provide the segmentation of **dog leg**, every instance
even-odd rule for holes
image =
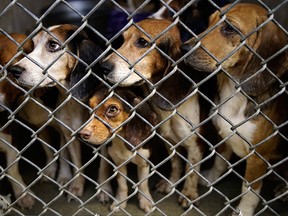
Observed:
[[[103,158],[103,157],[107,159],[108,158],[108,154],[107,147],[103,147],[101,150],[101,153],[102,157],[100,160],[100,165],[98,173],[98,181],[100,185],[103,183],[104,183],[99,189],[101,190],[97,196],[98,200],[102,203],[104,204],[107,202],[109,202],[109,195],[107,195],[107,193],[111,195],[113,195],[112,188],[110,182],[110,181],[106,183],[103,182],[106,182],[110,175],[110,172],[109,172],[111,168],[109,164]]]
[[[254,214],[255,208],[256,208],[258,204],[260,199],[259,196],[260,191],[262,187],[262,180],[258,180],[258,181],[248,186],[243,181],[242,189],[242,193],[243,195],[237,208],[241,211],[242,215],[249,216],[255,215]],[[260,158],[256,155],[252,155],[247,159],[246,164],[245,178],[248,183],[252,182],[264,175],[266,172],[267,166],[265,162]]]
[[[204,177],[206,179],[200,178],[199,183],[199,184],[203,186],[208,186],[206,185],[214,182],[226,171],[228,166],[227,162],[223,159],[216,155],[213,166],[210,169],[202,171],[201,173]],[[226,145],[224,146],[219,148],[219,152],[225,159],[229,161],[233,153],[232,149],[227,145],[226,144],[222,144],[222,145]]]
[[[8,178],[10,182],[16,199],[20,199],[16,203],[22,208],[26,208],[31,209],[35,202],[35,200],[33,196],[28,193],[32,193],[32,192],[28,190],[25,196],[21,197],[23,194],[26,187],[26,185],[19,171],[19,166],[17,157],[17,153],[15,149],[10,148],[7,144],[0,141],[1,149],[5,152],[7,164],[8,169],[7,172],[10,177]],[[2,133],[1,132],[1,137],[9,143],[12,143],[12,139],[11,135],[4,134],[4,137]]]
[[[84,189],[85,179],[79,170],[82,166],[81,157],[81,150],[79,141],[76,139],[71,143],[69,144],[68,148],[70,155],[72,161],[76,170],[76,176],[74,176],[74,178],[70,186],[69,187],[69,191],[74,195],[78,197],[81,197],[83,194]],[[69,201],[74,198],[72,196],[68,196],[68,201]]]
[[[137,159],[137,166],[138,178],[141,183],[139,185],[139,189],[138,196],[140,208],[141,209],[148,213],[151,211],[153,204],[153,199],[150,193],[148,182],[148,178],[150,170],[150,167],[148,163],[141,157],[140,156],[138,161]],[[144,154],[139,153],[142,155]]]
[[[189,162],[190,163],[186,163],[186,168],[185,172],[187,176],[186,177],[182,191],[182,193],[184,197],[180,195],[179,200],[180,205],[184,208],[188,208],[189,206],[189,202],[194,200],[199,197],[198,192],[198,183],[199,177],[197,173],[201,172],[200,171],[200,165],[193,167],[196,164],[202,159],[203,155],[203,153],[201,149],[198,145],[195,139],[197,137],[191,137],[192,139],[187,140],[190,144],[190,146],[185,145],[185,146],[187,150],[187,158]],[[186,199],[188,198],[189,200]]]
[[[58,174],[57,181],[60,185],[64,185],[65,184],[71,179],[72,179],[72,175],[69,163],[66,161],[69,161],[69,153],[66,147],[65,149],[61,150],[60,155],[59,164],[59,170]],[[65,142],[64,136],[61,135],[60,138],[60,150],[64,146]]]
[[[113,211],[119,211],[119,208],[125,208],[127,204],[128,190],[127,182],[126,178],[127,174],[127,169],[126,165],[122,165],[118,170],[117,179],[118,186],[116,195],[115,199],[110,207],[110,210]],[[114,161],[116,165],[117,166],[121,164],[122,163],[116,163],[118,162]]]
[[[50,178],[55,179],[58,166],[57,165],[56,161],[54,161],[54,157],[53,152],[55,152],[56,150],[52,147],[48,144],[51,143],[50,134],[49,135],[48,131],[45,131],[39,134],[39,138],[45,143],[42,144],[46,157],[46,167],[47,167],[43,172],[44,175],[49,177]],[[48,178],[44,178],[43,180],[48,182]]]
[[[161,180],[156,186],[158,192],[168,194],[172,189],[174,185],[180,178],[183,170],[181,161],[180,157],[176,154],[171,158],[171,171],[169,179],[169,182],[168,182],[164,179]]]

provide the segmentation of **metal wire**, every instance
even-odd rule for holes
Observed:
[[[0,215],[145,215],[226,215],[232,211],[234,215],[244,215],[235,205],[246,194],[240,192],[242,183],[261,200],[254,215],[283,215],[288,213],[281,200],[287,200],[288,195],[287,150],[284,158],[275,158],[278,162],[272,163],[256,151],[265,143],[278,136],[288,141],[284,130],[288,123],[284,122],[277,126],[262,110],[270,102],[287,94],[285,81],[279,79],[267,65],[281,54],[287,51],[287,45],[265,60],[247,43],[248,38],[270,22],[276,24],[288,37],[287,24],[279,22],[275,14],[287,6],[288,0],[284,0],[274,3],[274,7],[269,6],[269,1],[259,0],[251,1],[261,5],[268,10],[268,19],[252,31],[244,35],[227,20],[226,13],[243,1],[231,1],[233,4],[220,14],[221,18],[216,25],[206,30],[199,36],[180,18],[190,7],[199,4],[199,1],[188,1],[177,11],[171,7],[170,2],[149,0],[141,1],[128,1],[102,0],[96,1],[88,11],[83,12],[68,0],[56,0],[38,14],[22,1],[14,0],[4,2],[0,12],[0,21],[5,20],[10,10],[21,10],[34,21],[25,41],[21,43],[16,42],[3,27],[0,32],[18,46],[19,52],[7,64],[0,67],[0,88],[5,80],[19,90],[24,98],[17,106],[12,108],[2,103],[0,108],[6,109],[9,115],[1,116],[0,139],[0,150],[5,152],[3,160],[8,156],[7,151],[13,151],[17,158],[12,162],[1,161],[0,172],[0,205]],[[130,117],[114,129],[99,116],[93,114],[115,95],[118,99],[123,100],[116,92],[120,82],[113,85],[108,83],[97,74],[92,68],[112,52],[128,64],[130,72],[123,80],[135,73],[145,81],[150,90],[138,105],[132,106],[128,101],[124,101],[131,113]],[[61,47],[65,47],[83,31],[89,30],[103,42],[105,47],[102,54],[89,65],[77,54],[67,49],[45,67],[22,51],[26,40],[33,38],[40,30],[47,32],[53,39],[61,43]],[[166,99],[156,90],[177,72],[187,79],[193,88],[186,96],[173,106],[170,113],[153,125],[139,113],[139,109],[156,95]],[[67,155],[74,142],[78,140],[78,134],[93,118],[101,121],[113,134],[103,145],[95,146],[82,144],[83,163],[80,167]],[[200,42],[223,22],[233,27],[240,35],[242,43],[223,59],[218,59]],[[156,45],[156,41],[174,26],[180,26],[195,37],[195,46],[189,52],[178,59],[173,59]],[[169,27],[154,39],[136,24],[137,15],[141,14],[145,8],[157,3],[172,13],[173,21]],[[223,68],[223,64],[243,47],[257,56],[261,63],[261,67],[256,74],[240,83]],[[137,61],[131,62],[114,47],[114,42],[131,26],[135,27],[150,39],[150,47]],[[63,43],[43,23],[61,4],[79,17],[79,28]],[[69,88],[55,79],[48,71],[65,53],[74,58],[86,68],[87,73],[76,85]],[[19,55],[23,55],[40,68],[45,76],[38,84],[31,88],[20,85],[11,78],[6,70]],[[194,52],[201,48],[217,62],[217,69],[200,81],[192,79],[180,66],[188,55]],[[282,89],[271,97],[259,103],[242,89],[241,85],[254,79],[265,70],[277,81]],[[171,64],[171,69],[166,77],[154,84],[134,67],[155,49]],[[108,87],[109,95],[94,108],[90,108],[87,102],[74,97],[71,92],[78,87],[91,75]],[[236,123],[220,112],[221,106],[240,94],[255,107],[254,113],[243,121]],[[236,86],[235,92],[218,104],[206,94],[202,87],[221,72]],[[100,14],[108,4],[109,8],[104,12],[118,11],[126,18],[119,31],[108,37],[99,29],[93,25],[93,15]],[[46,78],[52,79],[65,93],[65,98],[52,108],[33,97],[39,86]],[[193,122],[179,110],[180,106],[196,94],[211,106],[210,114],[198,123]],[[256,116],[260,116],[272,125],[273,131],[256,144],[252,144],[241,132],[240,128],[245,126],[248,121],[252,121]],[[151,129],[151,134],[138,145],[134,146],[117,133],[134,118],[138,118]],[[72,102],[77,104],[89,116],[78,129],[64,122],[57,113]],[[162,126],[176,116],[181,119],[190,129],[190,134],[176,142],[160,132]],[[123,162],[116,164],[109,155],[105,155],[100,152],[109,146],[110,141],[117,138],[130,147],[132,154]],[[224,138],[217,137],[213,140],[199,132],[200,128],[209,125],[217,115],[232,129],[230,135]],[[241,158],[219,154],[218,149],[223,147],[227,140],[237,137],[249,145],[249,153]],[[245,162],[255,155],[267,166],[267,172],[250,182],[244,178]],[[181,150],[184,144],[195,136],[204,144],[206,151],[202,159],[193,163],[187,159],[187,152]],[[47,114],[47,120],[34,127],[22,118],[21,112],[32,103],[37,106],[39,111]],[[215,158],[219,159],[227,170],[211,183],[202,172],[196,171],[200,166],[206,168]],[[194,200],[182,192],[182,186],[186,179],[192,174],[198,177],[205,186],[199,186],[199,196]],[[137,172],[133,166],[128,166],[128,175],[120,171],[122,167],[132,163],[137,158],[146,161],[150,168],[150,173],[143,179],[137,179]],[[120,176],[124,178],[129,187],[128,196],[121,200],[105,187],[111,183],[115,192],[114,182]],[[278,183],[283,186],[272,196],[271,190],[258,194],[251,186],[259,181],[270,182]],[[64,140],[64,145],[57,144],[62,135],[52,133],[52,141],[41,135],[51,127],[55,126],[70,133],[70,138]],[[155,160],[147,158],[139,150],[150,142],[160,147]],[[169,161],[178,159],[186,172],[172,180],[168,176],[172,168]],[[69,188],[80,176],[86,180],[83,197],[78,197]],[[137,194],[152,202],[151,210],[145,213],[138,208]],[[57,169],[56,174],[61,177],[61,168],[63,164],[70,167],[71,171],[66,180],[50,175],[51,169]],[[7,191],[5,178],[22,192],[11,198],[4,195]],[[28,196],[34,197],[35,203],[31,209],[22,209],[17,205]],[[105,163],[111,169],[108,178],[100,181],[102,173],[97,172],[101,163]],[[153,193],[156,183],[161,181],[167,183],[166,194]],[[11,170],[19,166],[26,185],[18,178],[11,177]],[[139,187],[148,179],[153,201]],[[112,209],[99,203],[98,199],[104,203],[109,199],[117,203],[116,208]],[[219,1],[207,0],[216,10],[220,10]],[[20,136],[11,131],[15,124],[23,131]],[[183,209],[178,203],[179,198],[188,202],[187,208]],[[45,154],[40,146],[44,146],[45,151],[51,152],[47,156],[47,161],[41,156]],[[66,195],[74,200],[68,204]],[[286,165],[286,174],[280,169]],[[121,206],[128,201],[127,209]],[[7,130],[11,133],[12,137],[7,137]],[[20,147],[16,147],[14,143],[22,143]],[[13,189],[7,192],[13,194]],[[30,113],[31,116],[39,113]]]

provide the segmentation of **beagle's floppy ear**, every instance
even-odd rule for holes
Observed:
[[[174,31],[167,33],[167,35],[163,36],[163,37],[158,45],[159,48],[170,57],[174,60],[177,60],[180,56],[181,53],[180,48],[181,42],[180,33],[177,27],[175,27]]]
[[[254,75],[259,70],[264,66],[259,58],[254,54],[252,52],[249,58],[241,73],[241,78],[240,80],[242,89],[248,94],[252,96],[256,96],[266,91],[270,88],[272,84],[276,83],[277,79],[266,69],[261,72],[259,71],[258,74],[251,78],[250,77]],[[258,30],[257,34],[257,38],[252,48],[265,60],[272,56],[284,47],[287,43],[287,39],[285,33],[271,21],[262,28]],[[273,72],[276,76],[280,78],[287,70],[288,58],[288,51],[281,51],[283,52],[277,55],[267,62],[267,68]],[[258,20],[260,24],[264,22],[263,17],[262,20]]]
[[[179,104],[189,93],[193,87],[193,84],[185,77],[178,71],[175,72],[175,73],[161,83],[161,84],[157,89],[157,94],[153,96],[152,101],[156,106],[163,110],[170,111],[174,109],[175,105],[179,105]]]
[[[180,75],[179,72],[175,72],[172,76],[164,80],[157,90],[158,94],[153,97],[153,103],[160,108],[164,110],[169,110],[173,109],[175,104],[176,104],[185,97],[192,83],[187,84],[187,79]],[[158,46],[162,51],[168,55],[171,59],[176,60],[180,57],[181,53],[180,48],[181,42],[179,30],[175,27],[174,31],[170,32],[165,37],[161,39],[161,41]],[[167,59],[167,63],[165,71],[162,73],[164,78],[172,69],[170,59]],[[176,85],[180,83],[182,85]]]
[[[139,116],[135,115],[125,126],[125,133],[124,137],[131,145],[135,146],[139,145],[143,141],[151,134],[151,127],[143,120],[144,119],[150,123],[152,125],[156,125],[157,121],[157,117],[156,115],[147,103],[144,103],[136,109],[136,111],[143,119],[140,118]],[[133,106],[135,106],[141,102],[141,99],[135,96],[131,104]],[[131,146],[127,145],[125,145],[129,148],[131,148]]]
[[[70,82],[70,87],[74,89],[71,90],[72,95],[80,100],[84,100],[90,96],[94,91],[96,87],[100,82],[96,76],[99,71],[98,64],[97,62],[90,70],[87,70],[86,63],[88,66],[91,64],[101,55],[102,51],[100,47],[90,40],[86,38],[81,38],[83,39],[77,41],[78,56],[81,61],[79,59],[75,68],[71,73]],[[85,64],[81,62],[82,60]]]

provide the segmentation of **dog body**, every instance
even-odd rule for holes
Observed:
[[[60,131],[61,139],[61,147],[60,151],[64,154],[66,144],[77,175],[81,166],[81,154],[79,141],[70,135],[78,130],[84,121],[85,117],[85,113],[83,113],[82,106],[73,98],[66,94],[69,89],[77,98],[83,99],[82,94],[85,86],[85,93],[87,93],[89,87],[94,88],[98,80],[91,76],[87,76],[93,70],[86,71],[86,65],[91,64],[94,60],[98,58],[102,51],[99,46],[90,41],[84,31],[76,32],[78,27],[67,24],[49,27],[48,31],[41,31],[35,35],[33,39],[34,45],[34,50],[26,57],[22,59],[12,67],[8,69],[16,78],[21,85],[29,87],[51,87],[55,86],[59,92],[56,111],[54,109],[54,115]],[[84,187],[84,178],[81,174],[75,177],[69,187],[69,194],[68,199],[82,195]],[[69,169],[64,169],[59,171],[59,175],[58,179],[61,184],[65,184],[73,177],[69,173]],[[83,81],[80,80],[86,75],[86,79]]]
[[[266,68],[262,69],[262,59],[268,59],[287,44],[287,36],[272,22],[267,21],[268,15],[267,11],[258,5],[242,3],[230,8],[231,4],[223,8],[221,12],[225,11],[226,20],[220,23],[220,12],[215,12],[210,18],[209,26],[212,30],[207,35],[203,33],[198,36],[201,42],[201,46],[191,51],[196,42],[194,38],[181,46],[182,52],[188,52],[185,62],[197,70],[212,73],[221,64],[224,72],[217,73],[218,97],[215,101],[218,111],[213,120],[214,124],[218,129],[219,134],[227,145],[222,155],[227,159],[231,158],[232,152],[242,158],[246,158],[245,182],[242,187],[242,197],[238,207],[243,215],[252,215],[260,200],[259,195],[262,184],[262,176],[266,173],[267,163],[275,157],[281,137],[275,132],[275,128],[287,120],[287,113],[283,107],[287,107],[287,96],[282,93],[276,96],[281,90],[280,86],[287,70],[287,51],[283,51],[267,63]],[[227,169],[227,164],[221,157],[216,157],[214,167],[204,174],[210,182],[214,182]],[[263,27],[252,33],[252,31],[263,23]],[[240,44],[245,39],[245,43]]]
[[[166,20],[148,19],[137,23],[137,27],[133,26],[123,33],[124,39],[123,45],[117,50],[105,59],[101,65],[104,69],[108,81],[112,83],[116,83],[122,86],[141,85],[141,83],[147,97],[156,83],[171,71],[171,59],[177,59],[180,52],[179,48],[181,41],[179,32],[176,26],[171,27],[172,23]],[[180,179],[182,170],[181,167],[181,162],[176,149],[179,145],[185,147],[188,152],[188,160],[186,168],[187,177],[182,192],[185,196],[192,200],[198,197],[197,187],[198,179],[198,175],[190,172],[192,166],[197,172],[201,168],[197,163],[202,159],[202,152],[200,147],[196,140],[197,136],[191,132],[192,127],[196,134],[199,130],[194,128],[199,122],[200,118],[197,92],[191,93],[187,100],[177,107],[177,114],[173,114],[171,110],[165,108],[166,104],[174,96],[177,103],[187,96],[188,92],[184,92],[184,96],[182,98],[183,86],[177,82],[178,76],[171,75],[171,79],[166,79],[168,85],[161,84],[155,96],[157,98],[150,100],[153,107],[159,117],[159,121],[163,121],[158,129],[167,141],[172,155],[172,170],[169,182],[164,180],[158,184],[158,191],[163,192],[169,192],[176,182]],[[179,201],[183,207],[187,207],[189,200],[180,196]],[[169,60],[161,54],[161,50],[169,56]],[[152,46],[154,45],[158,46],[159,50]],[[193,85],[189,82],[189,88]],[[158,101],[157,96],[162,98]],[[145,80],[148,85],[144,85]],[[163,100],[163,95],[166,99]],[[161,94],[162,96],[156,95]]]
[[[22,176],[19,171],[18,162],[19,160],[18,155],[18,151],[12,144],[12,130],[9,124],[7,124],[8,114],[7,110],[11,109],[12,104],[16,101],[21,92],[3,76],[0,83],[0,108],[1,122],[0,143],[0,150],[4,152],[6,157],[7,167],[8,167],[7,172],[10,177],[9,180],[12,186],[13,192],[19,206],[23,208],[31,208],[35,202],[34,198],[31,194],[32,192],[30,191],[20,199],[23,193],[23,189],[26,189],[26,185],[23,180]],[[1,67],[5,68],[9,64],[21,59],[22,55],[17,55],[18,49],[17,43],[21,44],[25,40],[27,36],[23,34],[18,34],[10,34],[11,39],[4,35],[0,35],[0,61]],[[28,40],[22,47],[23,51],[27,53],[31,51],[33,46],[32,42]],[[11,41],[14,39],[15,43]],[[2,120],[6,119],[3,123],[2,121]]]
[[[111,210],[116,210],[120,207],[125,208],[127,203],[128,189],[126,180],[127,172],[126,162],[129,161],[137,165],[139,183],[140,181],[139,188],[140,192],[138,196],[141,209],[148,213],[152,209],[153,200],[149,189],[147,176],[149,176],[150,167],[148,162],[147,162],[151,154],[149,143],[142,142],[150,136],[151,134],[152,125],[156,124],[156,115],[146,103],[142,104],[136,110],[136,116],[132,117],[130,112],[131,106],[133,107],[141,103],[141,98],[138,97],[130,91],[125,89],[115,91],[115,95],[109,98],[108,97],[108,91],[100,88],[90,100],[90,107],[95,110],[88,123],[79,133],[80,137],[87,142],[96,145],[107,143],[115,131],[117,134],[112,140],[111,145],[107,147],[108,149],[108,154],[112,159],[116,166],[118,174],[117,177],[118,186],[116,198],[111,206]],[[148,121],[151,125],[147,124],[137,116],[137,114],[143,118]]]

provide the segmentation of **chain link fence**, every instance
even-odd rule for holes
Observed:
[[[1,156],[0,177],[0,215],[230,215],[251,215],[239,203],[242,198],[248,196],[248,206],[257,199],[254,215],[288,215],[286,204],[288,195],[287,146],[287,123],[285,101],[272,107],[277,110],[271,115],[265,111],[274,102],[286,97],[287,45],[287,0],[271,1],[248,1],[264,7],[268,12],[268,20],[248,32],[234,25],[228,17],[229,11],[246,1],[235,0],[177,1],[148,0],[144,1],[68,0],[43,1],[39,2],[14,0],[3,0],[0,4],[0,73],[0,106],[1,114],[0,141]],[[260,64],[271,75],[260,89],[265,89],[273,79],[277,80],[277,87],[273,94],[256,99],[253,94],[247,93],[225,66],[238,50],[244,48],[257,55],[248,40],[258,34],[268,22],[272,22],[285,38],[285,44],[269,57],[261,58]],[[241,37],[241,42],[220,60],[206,45],[206,41],[223,22],[230,27],[224,30],[230,34],[236,31]],[[230,99],[238,98],[239,93],[254,108],[252,113],[245,113],[245,118],[236,122],[221,112]],[[190,73],[189,56],[195,54],[201,48],[217,63],[210,74]],[[247,179],[246,162],[257,156],[265,166],[265,173],[253,179]],[[221,74],[237,88],[222,101],[218,102],[216,93],[221,92],[216,79]],[[246,122],[260,115],[263,122],[257,125],[260,129],[253,137],[264,134],[255,144],[243,131],[243,127],[251,132],[255,129]],[[235,136],[240,143],[247,143],[248,153],[240,158],[238,151],[230,152],[225,145]],[[164,64],[168,64],[168,69],[161,69],[166,76],[155,80],[141,72],[149,69],[150,61],[154,61],[158,71]],[[286,54],[285,63],[278,60],[276,64],[283,64],[284,71],[281,77],[275,75],[268,63]],[[163,26],[139,24],[139,21],[152,16],[171,20]],[[176,27],[180,31],[179,42],[174,44],[171,49],[181,45],[182,55],[175,57],[170,52],[171,41],[177,39]],[[268,152],[272,151],[278,139],[280,154],[271,156],[258,150],[269,143]],[[218,116],[225,121],[224,126],[228,124],[231,131],[227,137],[221,126],[215,127],[214,119]],[[22,77],[25,71],[14,66],[33,64],[34,76]],[[108,74],[115,69],[123,70],[126,66],[130,72],[117,80]],[[220,21],[208,27],[208,17],[215,11],[220,11]],[[139,34],[144,35],[126,50],[120,46]],[[44,55],[39,57],[32,46],[51,50]],[[77,28],[67,26],[56,32],[59,27],[49,27],[66,23],[73,24]],[[172,40],[163,44],[159,42],[171,32]],[[264,71],[258,68],[258,72],[250,78],[246,77],[245,84]],[[38,31],[44,31],[48,40],[44,42],[39,36]],[[261,167],[252,163],[256,168],[249,174],[256,175]],[[134,84],[124,83],[136,73]],[[134,51],[133,46],[146,49],[143,53]],[[121,121],[115,117],[120,111],[124,113]],[[226,10],[219,9],[229,3],[233,5]],[[24,38],[10,33],[26,33]],[[61,64],[65,58],[69,64],[63,68]],[[219,42],[217,51],[227,45]],[[251,18],[245,18],[248,26],[253,17],[252,11]],[[263,181],[262,189],[255,187]],[[230,106],[238,105],[234,100]],[[82,45],[89,37],[89,43]],[[56,57],[50,57],[60,50]],[[103,115],[103,107],[108,108]],[[79,74],[72,74],[77,69]],[[207,175],[207,170],[214,175]],[[274,118],[275,112],[280,116]]]

